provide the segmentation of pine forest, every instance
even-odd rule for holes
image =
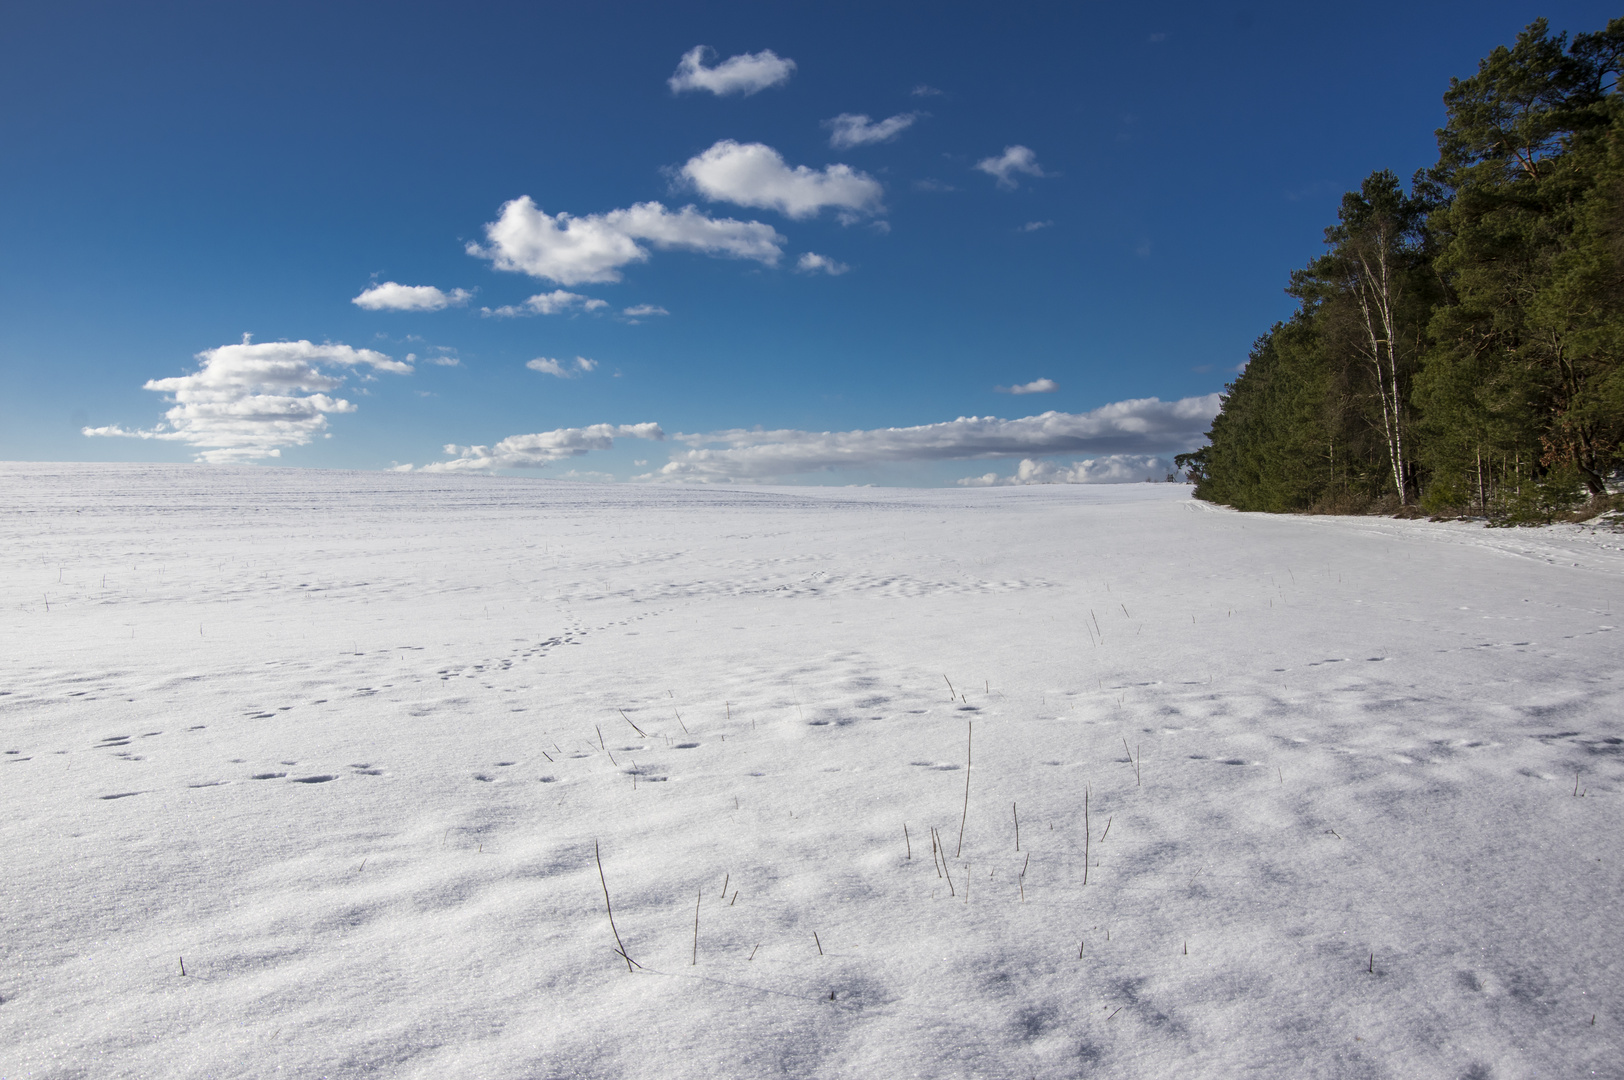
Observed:
[[[1343,197],[1321,255],[1290,275],[1287,293],[1298,302],[1294,313],[1259,337],[1241,374],[1228,386],[1205,448],[1178,458],[1201,498],[1249,511],[1399,514],[1484,518],[1501,525],[1584,519],[1616,506],[1624,458],[1624,103],[1617,84],[1624,55],[1624,17],[1593,33],[1554,34],[1541,19],[1479,63],[1476,75],[1450,80],[1437,162],[1404,183],[1391,170],[1376,171]]]

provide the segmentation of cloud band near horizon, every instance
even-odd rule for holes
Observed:
[[[1167,402],[1153,397],[1115,402],[1084,413],[1047,412],[1022,418],[968,417],[927,425],[833,432],[745,429],[671,435],[689,448],[673,453],[663,467],[633,479],[655,481],[722,482],[769,482],[821,472],[868,468],[884,464],[1023,457],[1021,468],[1007,481],[989,473],[968,483],[1107,482],[1142,478],[1143,471],[1160,469],[1168,455],[1200,446],[1221,402],[1217,393]],[[665,432],[655,423],[616,426],[605,424],[508,437],[492,447],[447,447],[454,459],[423,467],[428,471],[488,471],[504,468],[536,468],[595,450],[611,449],[615,435],[664,440]],[[1063,454],[1100,455],[1100,465],[1082,461],[1065,468],[1036,460]]]

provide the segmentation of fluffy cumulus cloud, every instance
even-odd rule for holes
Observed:
[[[369,287],[350,301],[363,309],[375,311],[436,311],[465,304],[473,295],[460,287],[447,292],[433,286],[409,286],[390,281]]]
[[[424,466],[422,472],[485,472],[508,468],[541,468],[593,452],[612,449],[616,437],[662,440],[667,436],[656,422],[629,425],[600,424],[579,428],[566,428],[538,433],[510,436],[491,446],[460,446],[450,443],[443,449],[452,459]]]
[[[893,116],[875,123],[868,115],[844,113],[823,122],[823,126],[831,131],[830,146],[838,150],[867,144],[888,142],[896,138],[919,118],[919,113],[912,112]]]
[[[622,312],[623,316],[632,319],[640,319],[645,317],[669,315],[669,311],[662,306],[650,304],[641,304],[625,308]]]
[[[578,355],[573,362],[562,362],[556,359],[543,357],[534,358],[525,364],[528,369],[561,378],[574,378],[592,371],[598,366],[596,361]]]
[[[818,170],[803,166],[789,167],[777,150],[760,143],[742,144],[726,138],[690,160],[681,168],[681,176],[706,198],[754,208],[773,209],[793,219],[809,218],[830,207],[848,221],[881,211],[882,185],[871,177],[840,163]]]
[[[1050,393],[1059,390],[1059,385],[1054,380],[1047,378],[1040,378],[1025,384],[1019,384],[1006,387],[1002,386],[994,388],[996,392],[1020,395],[1039,393]]]
[[[887,462],[956,460],[1007,457],[1039,457],[1066,453],[1123,454],[1157,454],[1199,446],[1219,407],[1218,394],[1166,402],[1153,398],[1125,400],[1084,413],[1051,412],[1013,420],[990,417],[971,417],[922,426],[833,432],[738,430],[675,436],[691,448],[672,455],[670,462],[647,479],[714,481],[764,481],[818,471],[867,467]]]
[[[719,96],[735,94],[747,96],[788,81],[797,66],[793,60],[777,56],[772,50],[736,55],[708,67],[706,61],[714,53],[706,46],[698,46],[683,55],[675,72],[667,81],[673,93],[704,90]]]
[[[805,252],[797,259],[796,270],[805,273],[824,273],[834,276],[846,273],[850,269],[848,265],[828,257],[812,252]]]
[[[193,374],[147,381],[143,388],[168,395],[172,405],[162,422],[149,429],[131,430],[115,426],[82,429],[86,436],[132,437],[185,443],[198,449],[197,459],[216,464],[278,457],[283,447],[304,445],[326,430],[328,414],[355,412],[355,404],[331,394],[345,382],[335,369],[362,368],[408,375],[414,368],[376,351],[337,344],[317,345],[305,340],[251,344],[246,334],[242,343],[218,347],[196,354],[201,367]]]
[[[646,243],[661,249],[694,251],[712,255],[745,259],[776,265],[784,238],[765,223],[711,218],[691,205],[672,212],[659,202],[646,202],[600,214],[574,216],[564,212],[549,216],[526,195],[503,204],[497,220],[484,226],[488,244],[468,243],[468,254],[491,260],[497,269],[524,273],[564,285],[620,281],[620,267],[649,259]]]
[[[984,159],[976,163],[974,168],[995,178],[998,187],[1008,190],[1018,187],[1018,175],[1026,175],[1034,177],[1043,177],[1047,175],[1038,164],[1035,152],[1023,145],[1013,145],[1005,148],[1002,155]]]
[[[1163,481],[1174,468],[1169,458],[1158,455],[1116,454],[1066,463],[1023,459],[1014,474],[1002,476],[995,472],[960,479],[956,482],[962,486],[1063,484],[1098,484]]]
[[[529,315],[550,315],[564,313],[575,310],[594,311],[609,307],[606,301],[559,289],[551,292],[534,295],[528,298],[519,305],[505,305],[494,309],[482,308],[483,315],[502,317],[515,317]]]

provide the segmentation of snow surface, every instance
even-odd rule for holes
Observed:
[[[1231,514],[1190,500],[1180,485],[940,490],[659,488],[484,478],[200,467],[0,464],[0,915],[0,1077],[758,1077],[1495,1077],[1624,1075],[1624,974],[1619,937],[1624,759],[1619,625],[1624,547],[1613,532]],[[616,954],[595,849],[632,970]]]

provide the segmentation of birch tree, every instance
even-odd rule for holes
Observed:
[[[1365,179],[1359,191],[1346,193],[1340,206],[1338,224],[1326,230],[1327,252],[1294,276],[1289,291],[1316,309],[1331,358],[1362,367],[1373,399],[1370,421],[1380,435],[1389,473],[1401,507],[1410,503],[1415,480],[1407,446],[1410,421],[1410,382],[1417,361],[1426,344],[1425,326],[1436,291],[1427,269],[1430,257],[1424,225],[1430,204],[1425,191],[1406,195],[1392,171],[1382,170]]]

